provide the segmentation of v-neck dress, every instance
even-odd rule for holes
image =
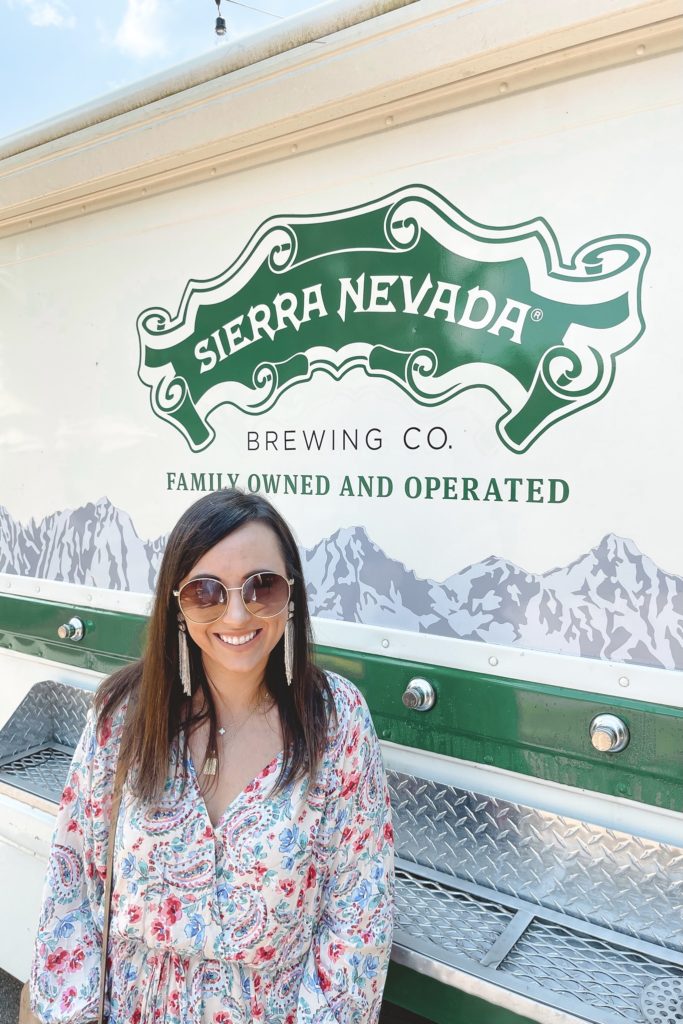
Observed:
[[[115,846],[109,977],[109,1022],[117,1024],[376,1024],[392,941],[393,848],[389,801],[378,741],[363,697],[347,680],[329,674],[337,714],[316,779],[300,779],[273,793],[282,755],[278,755],[229,805],[215,827],[211,825],[190,757],[179,772],[176,744],[163,799],[155,809],[139,802],[124,788]],[[44,1024],[84,1024],[96,1015],[98,992],[109,811],[123,712],[119,712],[97,733],[92,712],[75,754],[57,819],[31,973],[32,1006]]]

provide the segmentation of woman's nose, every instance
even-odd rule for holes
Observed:
[[[226,588],[227,592],[227,601],[226,606],[220,621],[228,623],[242,623],[251,619],[252,617],[245,607],[242,597],[241,588]]]

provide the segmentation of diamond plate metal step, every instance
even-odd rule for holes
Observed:
[[[52,803],[59,803],[73,753],[84,726],[87,712],[93,698],[92,693],[73,686],[51,681],[43,681],[34,685],[16,710],[0,731],[0,782]]]
[[[673,846],[533,807],[396,771],[388,772],[398,856],[418,867],[436,870],[460,886],[460,881],[482,886],[484,890],[519,898],[526,903],[683,953],[683,846]]]
[[[392,769],[388,774],[398,862],[394,960],[536,1021],[589,1021],[595,1024],[683,1024],[680,993],[683,989],[683,848]]]
[[[397,865],[395,946],[408,953],[417,952],[437,964],[446,964],[509,992],[519,994],[548,1009],[551,1020],[553,1011],[565,1011],[576,1019],[599,1024],[654,1024],[654,1016],[647,1015],[644,1007],[653,1007],[660,992],[668,997],[667,1005],[673,1005],[671,993],[683,987],[683,953],[619,934],[528,903],[399,859]],[[675,1017],[661,1017],[661,1024],[679,1024]]]
[[[74,750],[66,746],[46,745],[26,751],[23,755],[0,761],[0,780],[15,788],[40,797],[52,803],[59,804]]]

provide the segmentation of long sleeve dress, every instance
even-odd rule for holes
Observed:
[[[300,779],[273,793],[282,754],[275,758],[229,805],[217,825],[211,825],[190,756],[180,774],[172,758],[163,801],[153,809],[141,804],[124,788],[115,846],[109,977],[109,1022],[118,1024],[376,1024],[391,945],[392,917],[393,849],[389,802],[379,746],[366,704],[357,690],[341,677],[329,675],[337,713],[316,780]],[[72,763],[57,820],[31,972],[33,1010],[45,1024],[83,1024],[96,1015],[97,1007],[109,812],[122,715],[119,711],[98,735],[92,711]]]

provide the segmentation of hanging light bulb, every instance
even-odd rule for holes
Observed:
[[[220,10],[220,6],[221,0],[215,0],[218,12],[218,15],[216,19],[215,30],[217,36],[225,36],[227,27],[226,25],[226,21],[221,15]]]

